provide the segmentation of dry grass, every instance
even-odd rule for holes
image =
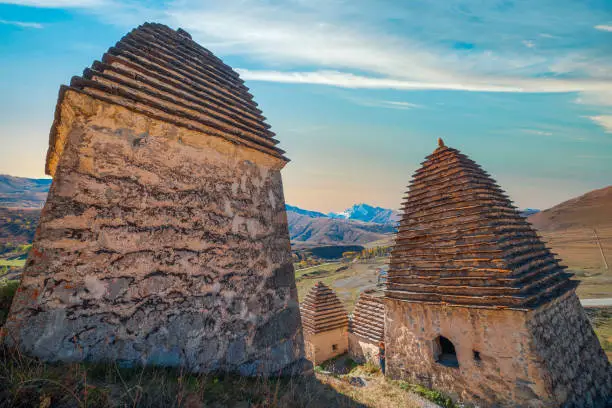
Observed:
[[[540,234],[547,244],[561,259],[563,264],[576,274],[576,278],[582,281],[577,293],[583,298],[602,297],[612,297],[612,227],[604,226],[597,229],[601,245],[610,270],[605,270],[605,265],[598,245],[594,238],[592,229],[579,227],[549,232],[541,232]]]
[[[592,324],[594,330],[599,339],[601,345],[607,355],[609,360],[612,360],[612,308],[602,308],[584,308]]]
[[[368,407],[379,408],[407,408],[429,406],[435,406],[421,397],[400,387],[398,382],[388,380],[380,374],[374,375],[366,378],[367,384],[365,387],[356,387],[350,384],[347,378],[339,378],[317,374],[321,382],[330,386],[338,392]]]
[[[374,365],[351,365],[352,370],[347,375],[334,375],[318,374],[285,378],[242,377],[226,374],[190,374],[178,369],[152,367],[122,368],[115,364],[90,364],[86,363],[56,364],[46,363],[23,355],[17,351],[0,347],[0,407],[28,407],[102,408],[119,407],[183,407],[187,408],[204,407],[286,407],[290,408],[315,407],[343,408],[352,407],[436,407],[427,398],[438,402],[447,400],[442,394],[403,382],[386,379]],[[357,376],[365,380],[365,386],[356,386],[350,381]],[[455,407],[451,404],[444,407]]]
[[[334,387],[312,375],[288,378],[251,378],[220,374],[216,375],[197,375],[185,373],[178,369],[146,367],[128,369],[112,364],[49,364],[22,355],[15,351],[4,348],[0,351],[0,407],[62,407],[89,408],[102,407],[256,407],[363,407],[363,404],[347,395],[337,391]]]

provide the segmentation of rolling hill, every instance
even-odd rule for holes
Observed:
[[[325,245],[360,244],[365,244],[372,241],[380,240],[396,231],[393,224],[385,224],[369,223],[344,219],[336,219],[325,217],[312,217],[288,210],[287,214],[289,227],[290,237],[293,244],[302,243]]]
[[[600,228],[608,225],[612,225],[612,185],[604,188],[592,191],[580,196],[561,203],[551,208],[530,216],[528,219],[537,229],[543,232],[579,228]]]
[[[400,221],[401,215],[398,211],[373,206],[363,203],[356,204],[342,212],[336,213],[329,213],[327,217],[339,219],[343,219],[382,224],[394,224]]]
[[[530,216],[528,219],[536,228],[549,247],[561,258],[562,264],[566,265],[583,281],[577,290],[580,295],[586,297],[610,297],[612,290],[612,186],[596,190],[557,205],[549,209]],[[606,270],[606,261],[609,266]]]
[[[36,179],[17,177],[6,175],[0,175],[0,207],[19,208],[42,208],[46,199],[47,193],[51,184],[52,179]]]

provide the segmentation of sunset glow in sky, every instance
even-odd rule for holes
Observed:
[[[236,69],[247,83],[291,161],[283,172],[286,202],[312,210],[337,211],[359,202],[397,209],[412,173],[436,147],[438,136],[479,163],[495,178],[520,207],[545,208],[585,192],[612,184],[612,3],[608,0],[579,1],[563,0],[485,1],[297,0],[275,1],[190,0],[160,1],[100,0],[0,0],[0,173],[38,178],[44,175],[44,159],[59,86],[91,64],[130,29],[149,20],[190,31],[194,39]]]

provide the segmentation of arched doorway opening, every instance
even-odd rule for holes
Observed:
[[[447,338],[443,336],[438,336],[434,342],[434,355],[436,362],[442,365],[449,367],[458,367],[459,365],[455,348],[454,344]]]

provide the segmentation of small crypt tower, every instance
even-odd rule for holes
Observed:
[[[377,365],[379,364],[378,355],[380,341],[384,341],[384,325],[385,311],[382,297],[383,291],[370,289],[362,292],[359,297],[355,305],[349,324],[349,353],[353,360],[361,362],[368,361]]]
[[[575,293],[576,284],[541,241],[532,227],[519,213],[493,179],[474,162],[455,149],[446,147],[440,139],[439,146],[416,171],[410,186],[392,256],[385,295],[387,363],[388,374],[394,378],[405,378],[443,391],[480,406],[547,406],[604,406],[611,391],[610,366]]]
[[[60,88],[45,169],[53,181],[18,292],[12,306],[4,335],[7,342],[46,360],[120,361],[126,364],[152,364],[183,367],[196,372],[227,371],[248,375],[286,372],[303,358],[303,342],[280,171],[287,162],[261,112],[238,74],[181,30],[175,31],[163,25],[146,23],[130,32],[71,84]]]
[[[306,358],[315,364],[320,363],[346,352],[348,348],[348,316],[344,307],[333,290],[320,281],[311,288],[301,306],[301,313],[304,332],[304,338]]]

